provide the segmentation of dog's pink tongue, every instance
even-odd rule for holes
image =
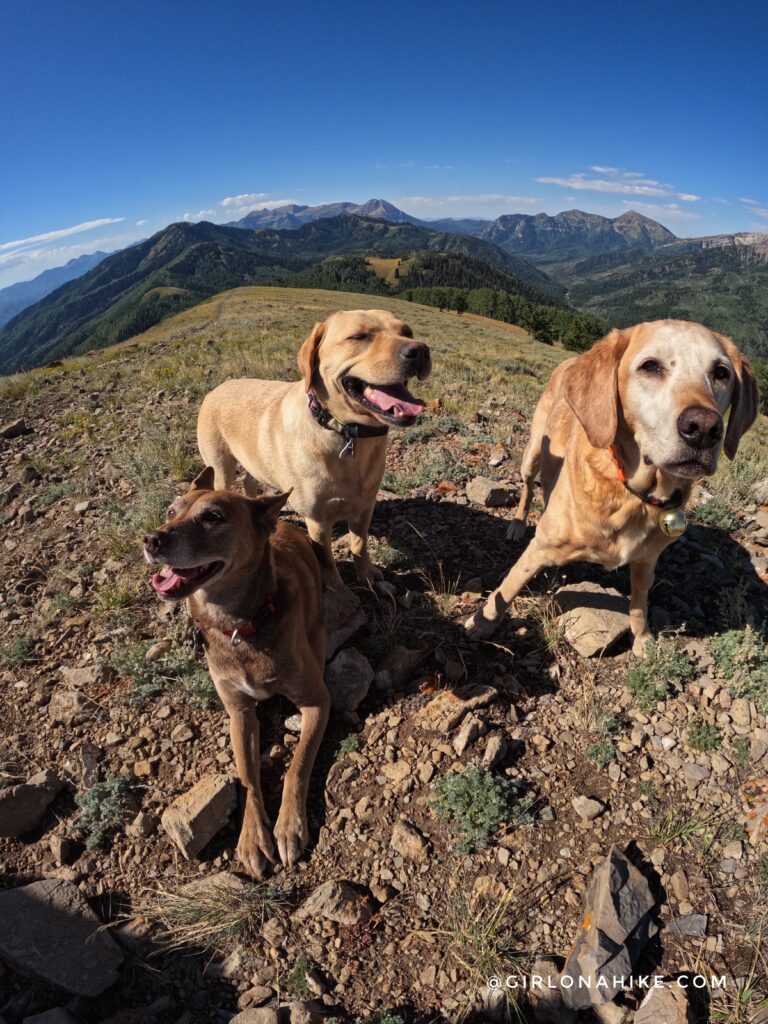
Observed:
[[[152,578],[152,585],[155,590],[162,593],[166,593],[182,582],[182,577],[170,568],[165,572],[154,574]]]
[[[368,385],[363,392],[366,399],[384,412],[393,415],[397,415],[405,417],[417,416],[423,411],[425,402],[414,397],[403,384],[387,386],[380,386]]]

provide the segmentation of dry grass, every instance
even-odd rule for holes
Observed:
[[[288,893],[279,882],[259,883],[243,883],[231,875],[190,889],[175,891],[161,887],[146,890],[135,906],[136,914],[152,927],[155,939],[166,949],[193,949],[200,952],[226,954],[238,942],[254,939],[268,919],[283,913],[288,906]]]
[[[497,899],[486,893],[475,893],[469,899],[455,892],[449,895],[442,909],[440,920],[435,928],[410,933],[406,942],[420,937],[439,943],[443,951],[443,961],[459,969],[469,993],[468,997],[459,1014],[459,1020],[470,1014],[491,978],[505,979],[510,975],[523,975],[528,965],[528,956],[519,952],[525,944],[525,925],[521,922],[525,900],[520,901],[514,890],[507,890]],[[507,1014],[523,1019],[511,988],[504,986],[498,990],[503,993]]]

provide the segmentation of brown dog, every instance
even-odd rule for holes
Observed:
[[[193,482],[188,492],[170,505],[167,524],[144,536],[144,555],[149,564],[168,563],[173,567],[152,577],[153,587],[162,601],[186,600],[193,623],[203,634],[209,670],[217,691],[229,715],[231,737],[238,774],[246,793],[245,815],[236,853],[248,872],[259,879],[276,860],[271,831],[260,788],[260,759],[257,702],[281,693],[301,711],[301,736],[285,778],[281,806],[274,833],[281,862],[288,867],[299,859],[308,841],[306,805],[311,770],[327,723],[330,700],[324,681],[324,631],[320,566],[310,542],[299,528],[277,519],[287,494],[251,499],[212,489],[214,473],[209,466]]]
[[[533,540],[482,610],[469,617],[465,628],[476,640],[489,636],[516,595],[544,566],[591,560],[610,568],[629,563],[631,582],[630,618],[635,654],[640,655],[650,636],[647,624],[647,599],[659,555],[685,527],[682,513],[695,479],[715,473],[721,449],[733,460],[741,437],[757,417],[758,399],[756,381],[747,360],[728,339],[695,323],[666,319],[611,333],[581,356],[567,360],[556,369],[536,409],[521,468],[523,484],[519,505],[507,537],[521,540],[532,498],[534,479],[539,471],[546,506]],[[722,416],[730,406],[730,415],[726,431]]]
[[[333,525],[344,519],[349,525],[351,550],[358,580],[369,583],[382,575],[372,564],[367,550],[368,529],[384,471],[388,428],[412,426],[425,404],[411,395],[405,384],[410,378],[426,379],[432,370],[429,347],[414,341],[411,329],[404,322],[385,310],[357,310],[338,312],[314,327],[297,355],[302,381],[293,383],[247,379],[227,380],[203,400],[198,421],[198,445],[205,465],[214,467],[216,489],[227,490],[233,482],[237,462],[246,470],[245,493],[256,495],[259,484],[290,494],[290,506],[305,519],[310,538],[327,552],[326,582],[332,586],[342,583],[330,551]]]

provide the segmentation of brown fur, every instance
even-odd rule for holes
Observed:
[[[535,412],[521,468],[523,483],[519,505],[507,537],[522,540],[533,493],[534,478],[539,474],[546,506],[533,540],[482,609],[467,620],[466,629],[476,640],[490,635],[516,595],[543,567],[581,560],[597,562],[610,568],[629,563],[631,583],[630,617],[635,653],[640,654],[650,636],[647,624],[647,599],[659,555],[673,541],[659,527],[659,511],[625,490],[606,447],[613,445],[632,488],[663,500],[679,489],[685,506],[695,478],[715,473],[721,445],[691,454],[678,428],[681,415],[694,406],[722,425],[721,417],[730,406],[730,416],[723,443],[726,455],[733,459],[740,439],[757,415],[757,387],[749,363],[730,340],[694,323],[667,320],[610,333],[584,354],[563,363],[555,370]],[[715,366],[728,368],[728,381],[715,378]],[[660,373],[648,370],[649,359],[661,366]]]
[[[278,694],[287,697],[301,712],[302,723],[300,739],[285,777],[282,801],[274,832],[279,858],[288,867],[298,860],[308,841],[306,802],[311,771],[327,722],[330,699],[324,681],[324,633],[321,574],[312,546],[300,529],[276,518],[288,495],[250,499],[212,489],[213,471],[209,467],[194,481],[188,493],[174,502],[168,523],[144,537],[146,560],[188,567],[223,561],[223,568],[207,582],[185,595],[191,619],[203,633],[209,670],[218,693],[229,715],[231,737],[238,774],[246,793],[244,820],[236,853],[248,873],[260,879],[276,859],[273,835],[263,802],[259,773],[260,764],[258,702]],[[257,625],[257,632],[234,645],[226,632],[250,623]],[[221,516],[220,521],[206,521],[211,514]],[[274,605],[274,613],[265,606],[268,600]]]

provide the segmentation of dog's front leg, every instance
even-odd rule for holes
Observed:
[[[330,697],[321,679],[317,687],[317,695],[313,702],[300,707],[301,717],[301,731],[300,738],[285,778],[281,806],[274,832],[281,861],[287,867],[293,866],[300,858],[308,842],[308,830],[306,808],[311,773],[319,746],[325,731],[329,713]]]
[[[540,570],[553,562],[550,552],[541,545],[536,535],[499,586],[490,594],[484,607],[466,620],[464,626],[471,639],[480,640],[486,639],[493,633],[509,606],[520,591]]]
[[[633,654],[638,657],[643,657],[646,645],[653,639],[648,627],[647,617],[648,595],[654,581],[655,571],[655,561],[650,563],[646,562],[630,562],[630,568],[631,594],[630,599],[630,627],[634,638],[633,647]]]
[[[336,566],[331,543],[333,524],[328,524],[307,517],[306,522],[308,534],[316,550],[321,568],[324,586],[333,588],[345,586]]]
[[[373,511],[373,506],[361,515],[348,521],[349,533],[349,543],[358,582],[371,586],[375,581],[383,579],[383,573],[372,563],[368,550],[368,534]]]
[[[260,761],[259,726],[255,702],[243,700],[227,705],[230,721],[230,732],[239,779],[246,791],[246,801],[243,823],[237,849],[237,856],[247,872],[258,879],[265,877],[270,864],[277,863],[269,822],[264,805],[260,783]]]

